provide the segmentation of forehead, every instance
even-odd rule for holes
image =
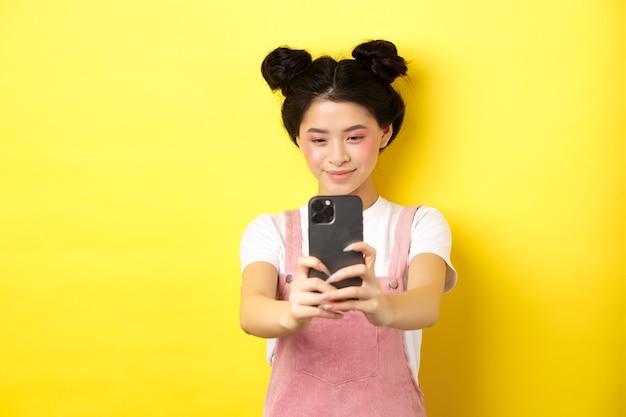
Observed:
[[[377,126],[377,122],[367,109],[359,104],[352,102],[339,102],[324,100],[315,100],[305,112],[301,124],[301,128],[307,127],[313,127],[330,129],[334,127],[341,128],[350,125],[361,124],[370,128],[370,125]]]

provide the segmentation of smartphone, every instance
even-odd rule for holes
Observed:
[[[359,196],[317,196],[310,199],[308,203],[308,214],[309,254],[320,259],[332,274],[343,267],[365,262],[362,253],[353,251],[343,252],[344,248],[355,242],[363,241],[363,205]],[[332,284],[338,288],[362,285],[362,278],[354,277]],[[323,272],[311,269],[309,273],[310,277],[318,277],[325,280],[328,276]]]

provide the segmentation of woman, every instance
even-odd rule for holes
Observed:
[[[438,318],[441,296],[455,284],[456,274],[450,262],[451,235],[447,222],[437,210],[429,207],[405,207],[389,202],[378,194],[371,177],[380,152],[392,142],[400,131],[405,111],[403,100],[390,84],[397,78],[406,74],[406,64],[391,42],[379,40],[363,43],[353,50],[353,59],[335,60],[329,57],[312,58],[309,52],[282,47],[271,52],[263,61],[262,74],[272,90],[280,89],[285,97],[282,109],[283,122],[291,140],[300,148],[309,169],[318,182],[317,195],[357,195],[363,202],[364,240],[345,249],[363,253],[365,263],[342,268],[327,279],[308,278],[310,269],[328,272],[320,260],[307,255],[307,222],[306,207],[274,215],[261,215],[246,228],[241,243],[242,276],[240,322],[247,333],[268,339],[268,359],[273,367],[264,408],[265,417],[300,416],[425,416],[423,399],[417,379],[422,328],[432,326]],[[331,284],[352,277],[360,277],[363,284],[339,289]]]

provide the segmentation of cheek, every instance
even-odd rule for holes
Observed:
[[[316,148],[312,146],[306,144],[300,147],[300,148],[306,161],[309,166],[314,165],[321,159],[321,152]]]
[[[365,144],[357,148],[354,155],[365,164],[370,163],[375,164],[378,158],[379,154],[379,150],[376,144]]]

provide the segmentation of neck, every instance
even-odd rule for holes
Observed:
[[[379,196],[370,178],[369,182],[369,186],[364,185],[358,189],[352,194],[357,195],[361,198],[363,204],[363,210],[367,209],[373,205],[377,200]]]
[[[349,193],[349,195],[355,195],[360,197],[362,201],[363,205],[363,210],[365,210],[372,206],[377,200],[380,197],[374,185],[372,178],[370,177],[359,187],[352,192]],[[318,195],[322,195],[327,194],[324,189],[318,188]]]

